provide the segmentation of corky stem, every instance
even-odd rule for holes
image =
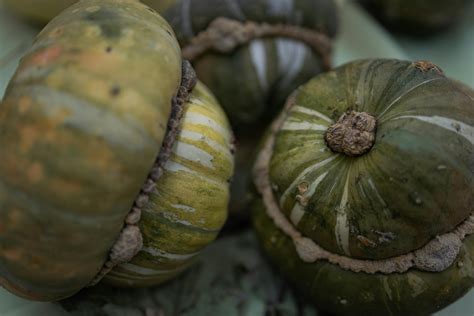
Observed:
[[[377,122],[375,117],[365,112],[360,112],[351,111],[344,113],[336,123],[329,127],[325,134],[325,140],[328,146],[333,152],[342,153],[351,157],[360,156],[370,151],[375,143],[375,141]]]

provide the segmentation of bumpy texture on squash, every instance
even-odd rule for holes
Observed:
[[[84,0],[67,9],[44,29],[22,61],[8,88],[0,109],[0,254],[0,283],[14,293],[35,300],[54,300],[69,296],[91,283],[108,258],[109,253],[124,225],[124,221],[155,163],[167,131],[167,126],[172,110],[172,101],[180,85],[182,63],[178,44],[167,22],[140,2],[129,0]],[[214,238],[225,218],[228,195],[228,180],[232,171],[232,158],[230,152],[230,128],[222,111],[206,89],[199,84],[184,108],[184,119],[170,158],[163,168],[164,172],[143,209],[139,224],[144,246],[133,262],[118,267],[106,277],[121,285],[145,285],[159,282],[175,275],[184,268],[200,249]]]
[[[196,57],[193,63],[199,78],[211,89],[223,106],[234,126],[256,123],[261,127],[261,119],[277,113],[287,96],[297,87],[324,70],[323,58],[300,39],[272,36],[245,41],[229,51],[221,53],[211,49]],[[196,37],[219,18],[225,18],[236,23],[253,23],[257,27],[262,24],[275,25],[288,25],[298,27],[314,33],[318,32],[328,40],[335,35],[337,26],[336,6],[333,0],[296,0],[292,1],[282,0],[231,0],[227,1],[215,0],[177,0],[175,5],[169,8],[164,15],[177,34],[177,38],[184,50],[195,41]],[[222,46],[226,46],[230,40],[222,40]],[[224,28],[219,25],[215,30],[222,32]],[[222,38],[229,38],[226,33]],[[233,26],[227,27],[236,30]]]
[[[366,60],[354,62],[317,77],[301,88],[289,99],[286,110],[274,124],[274,133],[268,137],[255,167],[255,181],[264,198],[264,205],[256,201],[254,223],[265,249],[272,259],[293,282],[319,306],[337,314],[425,314],[441,308],[463,295],[474,284],[474,216],[474,100],[467,88],[445,77],[439,68],[428,62],[413,63],[393,60]],[[375,141],[367,153],[354,157],[332,151],[326,143],[330,128],[346,111],[368,113],[376,119]],[[357,127],[363,121],[360,115],[352,127]],[[355,138],[364,139],[359,129]]]
[[[448,1],[444,0],[358,0],[364,5],[382,22],[390,28],[416,35],[431,34],[443,30],[456,23],[468,3],[472,3],[472,0],[452,0]]]

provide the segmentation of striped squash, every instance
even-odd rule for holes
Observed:
[[[291,91],[325,69],[329,65],[324,65],[323,60],[328,58],[308,45],[303,39],[303,31],[324,38],[326,46],[330,44],[330,40],[336,33],[337,26],[336,5],[333,0],[257,0],[253,1],[241,0],[175,0],[176,4],[168,8],[163,15],[172,26],[182,47],[185,57],[191,59],[199,78],[211,89],[226,111],[234,127],[241,127],[244,131],[251,123],[262,129],[262,119],[272,117],[280,108]],[[293,27],[294,37],[278,34],[258,36],[242,42],[235,47],[224,52],[211,48],[204,51],[198,56],[190,57],[186,55],[187,48],[198,42],[200,33],[210,32],[214,22],[216,32],[222,31],[221,25],[215,23],[219,17],[238,24],[252,23],[256,28],[265,24],[271,26],[280,25]],[[223,32],[221,41],[225,44],[229,39],[228,33]]]
[[[173,28],[183,49],[183,56],[192,61],[199,78],[210,88],[224,108],[230,120],[238,139],[235,176],[231,187],[230,224],[239,227],[242,221],[248,221],[248,213],[247,209],[251,176],[250,172],[253,160],[255,143],[273,117],[281,108],[289,94],[296,88],[330,66],[329,58],[330,42],[336,33],[338,24],[336,5],[334,0],[196,0],[175,0],[175,4],[164,11],[163,15]],[[242,29],[250,30],[282,27],[293,34],[276,33],[251,37],[240,42],[234,47],[228,48],[226,43],[234,41],[238,34],[246,34]],[[224,51],[218,47],[210,47],[201,50],[201,54],[193,54],[193,48],[199,47],[205,40],[207,34],[221,34],[219,40],[213,44],[224,46]],[[308,37],[320,39],[322,43],[312,45],[308,44]]]
[[[465,9],[473,0],[452,0],[448,1],[442,0],[419,0],[415,1],[411,0],[359,0],[374,16],[391,29],[403,31],[409,34],[416,35],[430,35],[444,30],[457,23]]]
[[[159,283],[172,277],[187,267],[198,252],[215,238],[226,217],[228,194],[228,180],[232,174],[231,133],[226,117],[216,101],[202,84],[197,84],[181,111],[177,105],[189,80],[183,69],[179,46],[169,25],[158,15],[139,2],[131,0],[84,0],[70,7],[46,26],[22,61],[10,83],[0,107],[0,273],[0,284],[16,294],[34,300],[56,300],[69,296],[105,277],[109,282],[124,286],[140,286]],[[170,158],[161,160],[164,151]],[[178,112],[183,113],[180,123]]]
[[[119,266],[108,274],[106,279],[118,285],[128,284],[134,286],[154,285],[165,281],[175,276],[193,263],[200,250],[215,239],[226,219],[229,193],[228,182],[232,175],[233,167],[233,157],[231,152],[232,136],[225,115],[215,99],[204,85],[198,84],[190,98],[183,118],[181,130],[171,156],[164,169],[164,173],[157,184],[157,194],[152,194],[151,200],[143,212],[140,226],[144,240],[143,248],[130,262]]]
[[[317,77],[296,91],[288,101],[285,110],[275,122],[263,145],[254,169],[255,181],[262,198],[254,203],[254,224],[266,252],[292,282],[318,306],[338,315],[424,315],[440,309],[465,294],[474,284],[474,111],[474,91],[445,77],[439,68],[428,62],[409,62],[393,60],[364,60],[353,62]]]

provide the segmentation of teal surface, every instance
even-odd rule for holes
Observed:
[[[458,27],[437,37],[425,41],[421,41],[399,36],[394,38],[373,21],[366,13],[354,5],[349,3],[343,6],[341,20],[343,24],[335,46],[334,64],[339,65],[354,59],[376,57],[408,59],[430,59],[439,65],[451,77],[461,81],[474,88],[474,10],[467,12],[465,18]],[[22,23],[7,13],[0,2],[0,96],[2,96],[8,80],[16,67],[19,59],[29,46],[38,30]],[[207,264],[239,266],[242,262],[261,262],[262,258],[256,258],[256,249],[255,240],[245,233],[239,237],[225,238],[208,248],[205,256],[218,258],[214,260],[206,260]],[[71,315],[55,304],[31,302],[15,297],[4,290],[0,289],[0,316],[30,316],[43,315],[54,316]],[[239,315],[256,316],[261,315],[265,300],[274,294],[266,292],[267,286],[259,290],[247,289],[254,297],[244,299],[244,313]],[[463,298],[435,316],[474,316],[474,289]],[[145,308],[128,311],[116,304],[109,304],[109,309],[102,310],[103,315],[144,315],[149,311]],[[175,289],[185,287],[186,277],[177,280],[161,290],[160,296],[162,300],[166,298],[172,299],[176,297]],[[225,273],[226,269],[208,268],[204,278],[220,280],[219,275]],[[286,315],[294,315],[295,298],[290,295],[285,302]],[[230,302],[236,297],[230,290],[224,297],[219,297],[219,301]],[[262,263],[257,272],[269,277],[269,267]],[[208,305],[209,295],[198,295],[197,303]],[[239,290],[245,290],[251,283],[238,284]],[[272,281],[262,278],[257,282],[278,282],[278,278]],[[142,306],[152,306],[153,303],[145,299]],[[203,281],[203,289],[199,288],[196,292],[204,290],[210,284]],[[228,256],[222,259],[222,253],[230,254],[235,253],[236,257]],[[207,315],[204,311],[192,315]],[[312,315],[308,309],[305,315]],[[76,315],[86,315],[76,311]]]

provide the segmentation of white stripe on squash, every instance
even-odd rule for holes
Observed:
[[[193,112],[192,106],[186,113],[183,120],[183,124],[191,124],[204,126],[213,130],[225,138],[226,142],[230,143],[231,134],[226,128],[217,122],[210,118],[202,114],[197,112]]]
[[[350,256],[349,243],[349,224],[347,214],[347,209],[349,194],[349,179],[350,177],[348,173],[344,187],[343,194],[341,199],[340,204],[336,211],[337,213],[335,231],[336,240],[339,247],[347,256]]]
[[[277,55],[279,67],[279,75],[282,79],[279,83],[279,89],[285,89],[298,73],[302,70],[304,63],[306,55],[310,52],[308,47],[301,43],[294,40],[288,39],[277,39],[276,41]]]
[[[297,105],[292,108],[292,112],[296,112],[306,114],[312,116],[317,117],[331,124],[334,122],[330,119],[330,118],[323,114],[319,112],[312,109],[308,109],[308,108],[301,106]]]
[[[398,101],[411,92],[416,89],[433,81],[444,79],[445,78],[440,77],[436,77],[429,80],[424,81],[414,86],[400,95],[390,103],[378,117],[379,121]]]
[[[293,208],[290,218],[294,225],[297,226],[301,220],[305,213],[304,208],[301,204],[297,202]],[[316,190],[319,185],[324,179],[327,176],[328,172],[326,172],[321,175],[309,186],[308,191],[303,194],[303,197],[308,198],[312,196]]]
[[[259,83],[262,90],[266,90],[268,88],[267,71],[267,60],[265,44],[262,40],[253,40],[249,46],[251,59],[256,72]]]
[[[187,160],[199,163],[200,164],[211,169],[215,169],[213,163],[214,157],[205,151],[195,146],[179,141],[177,141],[175,146],[173,150],[175,154]]]
[[[140,250],[142,251],[152,255],[156,257],[161,257],[169,259],[175,261],[185,261],[194,257],[198,255],[200,253],[198,252],[187,254],[179,254],[169,253],[157,248],[149,247],[145,247]]]
[[[189,140],[202,142],[206,144],[211,147],[214,151],[224,154],[229,162],[233,162],[233,158],[231,153],[230,152],[229,148],[222,145],[207,136],[204,135],[197,132],[186,130],[182,130],[180,134],[180,137],[184,140],[188,139]]]
[[[312,123],[303,121],[304,122],[286,121],[283,126],[281,130],[294,131],[312,130],[315,131],[326,131],[328,127],[323,125],[317,124]]]
[[[330,157],[324,160],[317,163],[313,164],[302,171],[285,191],[282,195],[280,199],[280,207],[283,208],[284,203],[292,191],[304,180],[306,176],[326,165],[338,157],[337,155],[331,155]]]
[[[171,160],[170,160],[165,164],[164,168],[166,171],[173,172],[185,172],[190,174],[196,176],[205,181],[213,184],[217,186],[221,187],[223,183],[225,183],[224,179],[220,182],[213,179],[207,177],[202,174],[192,170],[178,163]]]
[[[171,206],[176,209],[182,210],[182,211],[190,213],[194,213],[196,210],[195,208],[190,206],[179,204],[172,204]]]
[[[406,119],[413,119],[431,124],[455,133],[463,137],[473,145],[474,145],[474,127],[462,122],[452,119],[444,117],[436,116],[424,116],[408,115],[397,117],[393,120]]]

